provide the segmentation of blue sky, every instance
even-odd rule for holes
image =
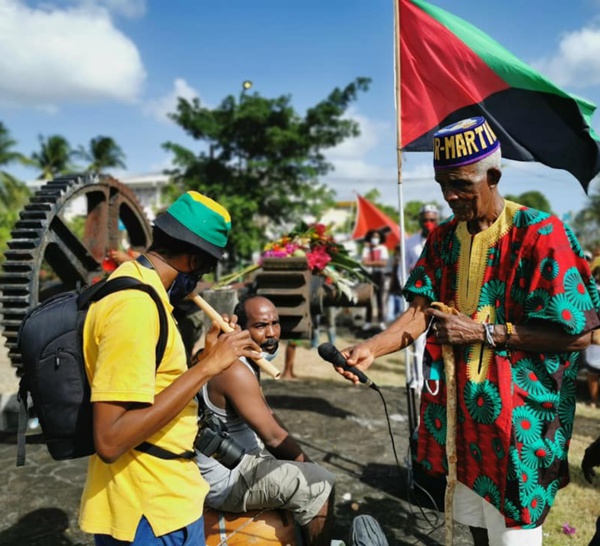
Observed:
[[[344,86],[360,75],[373,78],[372,86],[352,107],[349,114],[361,124],[362,134],[327,153],[336,170],[325,181],[345,200],[376,187],[387,204],[398,205],[394,93],[392,0],[170,0],[52,0],[48,1],[0,0],[0,115],[21,152],[28,154],[38,149],[38,135],[62,134],[76,148],[98,135],[112,136],[126,153],[127,172],[114,172],[116,178],[160,171],[168,166],[171,157],[160,148],[168,140],[196,148],[165,115],[175,110],[176,96],[199,97],[206,105],[215,106],[228,94],[239,94],[243,80],[252,80],[254,90],[269,98],[290,93],[295,107],[300,112],[327,96],[335,86]],[[435,4],[472,23],[567,90],[600,104],[600,0],[508,0],[493,3],[474,0],[431,0]],[[567,173],[539,165],[509,162],[505,168],[500,191],[514,194],[536,188],[545,193],[557,214],[580,210],[587,199],[578,182]],[[443,201],[433,179],[430,153],[406,153],[403,161],[403,202],[414,199]],[[13,168],[13,173],[28,181],[38,175],[33,169]],[[600,113],[593,126],[600,133]]]

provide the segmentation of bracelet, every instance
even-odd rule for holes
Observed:
[[[505,348],[510,348],[509,344],[511,336],[514,332],[514,326],[511,322],[506,322],[505,327],[506,325],[506,338],[504,344]]]
[[[493,324],[485,323],[484,325],[485,339],[485,344],[490,348],[495,348],[496,344],[493,338],[494,328],[495,330],[495,325]]]

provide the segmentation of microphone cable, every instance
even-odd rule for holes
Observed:
[[[418,512],[432,529],[425,535],[428,536],[444,525],[440,523],[439,509],[432,495],[412,478],[412,462],[407,462],[407,472],[411,474],[410,480],[408,480],[402,471],[402,466],[399,460],[387,405],[385,398],[379,387],[373,389],[378,392],[382,402],[386,419],[388,433],[390,438],[393,453],[396,464],[407,491],[406,500],[409,506],[409,510],[412,516],[417,519]],[[420,502],[418,496],[411,493],[412,489],[411,482],[421,490],[429,499],[433,506],[435,518],[431,519]],[[407,451],[407,461],[410,460],[412,451],[410,443],[411,439],[409,433],[409,445]],[[414,503],[419,508],[419,512],[414,511],[412,507]],[[417,544],[418,541],[410,544]]]
[[[332,343],[323,343],[318,348],[318,352],[322,359],[352,374],[359,379],[359,382],[378,392],[383,404],[389,436],[391,441],[394,458],[400,474],[406,486],[407,492],[407,501],[410,507],[409,510],[412,516],[416,518],[416,513],[412,510],[413,500],[418,507],[423,518],[432,528],[429,534],[433,532],[441,526],[438,523],[440,518],[439,513],[440,511],[432,495],[412,479],[412,474],[410,468],[412,468],[412,462],[410,458],[410,449],[413,431],[409,431],[409,452],[407,460],[407,469],[411,474],[411,480],[407,480],[403,474],[401,465],[398,456],[386,401],[380,388],[372,381],[359,369],[353,366],[349,366],[345,357]],[[413,495],[411,500],[411,482],[419,487],[429,498],[435,510],[435,519],[431,521],[426,513],[417,496]]]

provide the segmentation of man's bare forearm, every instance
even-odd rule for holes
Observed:
[[[406,312],[404,313],[384,331],[372,337],[364,343],[368,347],[376,358],[398,351],[410,345],[426,330],[428,322],[424,310],[428,303],[422,302],[419,304],[410,306]]]

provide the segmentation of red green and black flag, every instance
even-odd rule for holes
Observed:
[[[485,116],[501,143],[503,157],[521,161],[536,161],[552,167],[566,170],[577,178],[586,191],[589,183],[600,170],[600,138],[591,127],[591,118],[596,106],[561,89],[471,24],[422,0],[397,0],[399,4],[399,78],[401,114],[401,147],[407,151],[432,151],[434,131],[451,123],[473,116]]]

